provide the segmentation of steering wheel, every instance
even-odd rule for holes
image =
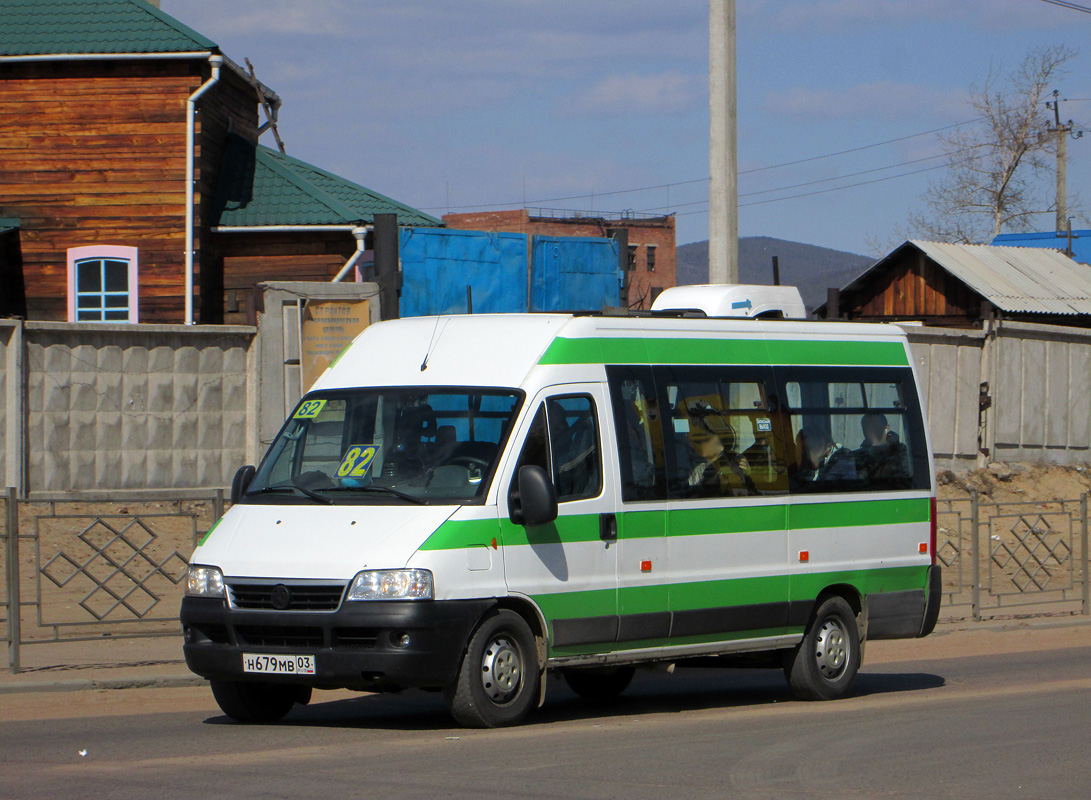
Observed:
[[[490,462],[486,459],[473,456],[464,455],[453,457],[447,460],[443,465],[453,465],[462,466],[468,468],[477,468],[483,472],[488,469]]]

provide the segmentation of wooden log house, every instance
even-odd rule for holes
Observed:
[[[328,281],[358,248],[352,231],[368,224],[375,211],[398,213],[403,224],[438,225],[440,221],[258,144],[261,101],[275,118],[281,99],[226,57],[212,41],[143,0],[0,0],[0,315],[59,321],[221,322],[240,319],[245,296],[256,281],[309,278]],[[192,135],[192,206],[187,203],[187,136]],[[188,263],[192,261],[192,293],[187,316],[186,290]],[[269,191],[283,202],[270,202]]]

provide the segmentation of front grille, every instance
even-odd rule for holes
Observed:
[[[228,583],[231,594],[232,602],[235,608],[244,609],[302,611],[332,611],[338,609],[345,589],[344,585],[336,584],[324,585],[320,584],[236,583]],[[285,585],[290,593],[289,605],[278,609],[273,602],[274,591],[278,585]]]
[[[349,649],[371,649],[377,646],[380,630],[370,628],[336,628],[333,632],[333,647]]]
[[[272,626],[249,625],[235,627],[236,637],[240,645],[247,645],[272,647],[319,648],[323,646],[323,636],[322,629],[317,627],[289,626]]]

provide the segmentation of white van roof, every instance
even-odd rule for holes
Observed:
[[[732,284],[679,285],[665,289],[652,304],[652,311],[670,311],[699,310],[709,317],[736,317],[740,318],[777,317],[788,319],[807,319],[806,309],[798,289],[793,286],[779,286]]]
[[[796,363],[794,352],[804,345],[819,348],[818,362],[811,360],[797,363],[856,363],[838,361],[841,351],[869,342],[898,342],[896,363],[905,364],[904,331],[895,325],[848,322],[823,322],[788,320],[721,319],[633,316],[579,316],[560,314],[485,314],[411,318],[377,323],[365,329],[313,386],[314,390],[366,386],[445,386],[522,387],[535,367],[611,363],[638,363],[652,355],[639,341],[664,343],[672,339],[722,341],[765,340],[788,360],[774,363]],[[691,364],[704,349],[667,347],[656,352]],[[775,346],[774,342],[802,343],[794,346]],[[713,364],[725,356],[718,349]],[[580,371],[578,380],[586,380],[586,369]]]

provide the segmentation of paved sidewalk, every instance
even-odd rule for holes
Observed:
[[[89,642],[55,643],[21,646],[22,672],[12,675],[5,663],[0,669],[0,695],[12,693],[197,686],[207,683],[187,670],[182,655],[182,640],[179,636],[130,639],[102,639]],[[1026,632],[1052,628],[1091,627],[1091,617],[1065,614],[993,620],[980,622],[961,620],[941,622],[932,636],[922,640],[900,640],[870,644],[865,661],[911,658],[923,650],[945,649],[945,640],[961,649],[968,638],[950,634],[971,633],[990,634],[990,640],[1009,632],[1014,640]],[[880,646],[885,653],[874,652]]]
[[[22,692],[193,686],[206,683],[187,669],[182,656],[182,640],[179,636],[126,639],[104,639],[86,642],[73,642],[24,645],[20,648],[21,671],[13,675],[7,667],[6,651],[0,674],[0,694]]]

